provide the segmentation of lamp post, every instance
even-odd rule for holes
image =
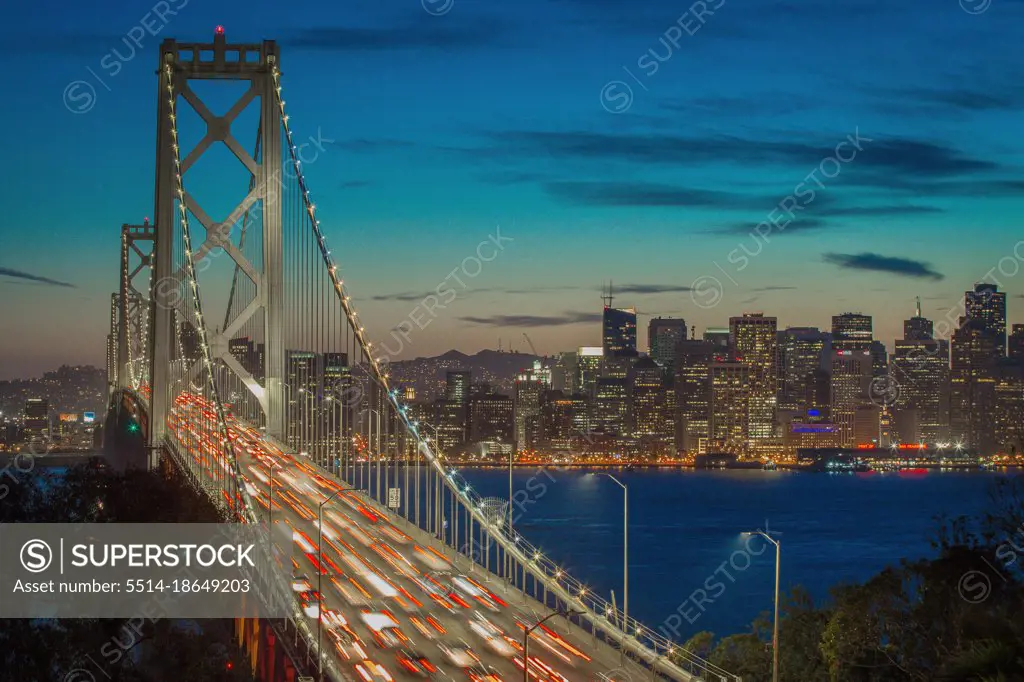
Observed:
[[[323,682],[322,651],[322,606],[323,602],[322,587],[322,576],[324,569],[322,545],[323,541],[323,509],[326,504],[343,492],[359,490],[354,488],[343,488],[336,491],[331,495],[319,503],[318,514],[318,544],[317,549],[318,553],[317,588],[317,635],[318,675],[319,681]]]
[[[268,486],[269,492],[268,515],[268,527],[272,527],[273,486],[274,481],[273,478],[273,472],[276,467],[280,467],[281,465],[279,461],[274,460],[270,466],[268,466],[269,482]]]
[[[375,457],[377,461],[376,480],[377,500],[381,501],[381,460],[380,446],[381,416],[379,411],[370,407],[368,411],[376,417],[376,448]],[[367,444],[368,453],[372,451],[373,438],[369,438]],[[370,468],[368,459],[368,474]],[[372,432],[372,428],[369,430]]]
[[[628,486],[611,474],[604,472],[598,472],[596,475],[604,476],[609,478],[622,488],[624,492],[623,505],[624,521],[623,519],[624,535],[623,564],[624,579],[623,612],[623,631],[628,635],[628,589],[629,585],[628,576]]]
[[[773,639],[773,682],[778,682],[779,652],[779,637],[778,633],[779,621],[779,600],[780,568],[781,550],[780,543],[770,536],[768,532],[759,529],[755,531],[742,533],[744,536],[759,535],[763,537],[775,546],[776,552],[774,604]]]
[[[552,612],[533,625],[525,629],[523,644],[523,678],[524,682],[529,682],[529,658],[528,653],[530,636],[534,630],[553,617],[561,615],[567,618],[572,615],[581,613],[581,612],[570,609],[565,611],[559,610]]]

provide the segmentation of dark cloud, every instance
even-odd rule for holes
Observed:
[[[728,192],[691,188],[655,183],[624,183],[593,181],[542,182],[546,191],[553,196],[567,202],[595,206],[631,206],[742,209],[758,208],[770,203],[771,199]]]
[[[1014,110],[1019,108],[1024,102],[1024,89],[1016,87],[987,90],[972,88],[928,89],[922,88],[900,91],[900,96],[912,98],[922,103],[971,111]]]
[[[547,179],[547,176],[538,173],[525,171],[499,171],[491,173],[481,173],[476,177],[482,181],[491,184],[503,185],[541,182]]]
[[[467,316],[458,318],[462,321],[480,325],[499,327],[534,327],[563,326],[584,323],[590,324],[602,321],[602,313],[575,311],[568,311],[561,316],[511,315],[498,315],[487,317],[481,317]]]
[[[388,149],[413,147],[416,143],[411,141],[388,138],[378,138],[374,139],[362,138],[354,138],[356,139],[336,141],[329,143],[343,150],[355,153],[372,153]]]
[[[818,218],[807,218],[797,215],[783,227],[773,227],[770,235],[800,232],[811,232],[834,227],[834,224],[826,220]],[[753,234],[755,229],[760,223],[751,221],[737,221],[720,227],[716,229],[703,232],[707,234],[713,234],[725,236],[740,236]]]
[[[763,292],[776,291],[796,290],[798,288],[794,286],[767,286],[753,289],[753,291]]]
[[[808,97],[792,94],[781,96],[778,92],[758,94],[754,93],[744,96],[710,96],[662,103],[661,107],[669,112],[696,115],[713,115],[717,117],[735,115],[749,117],[751,113],[756,111],[758,117],[784,116],[805,112],[810,108],[821,103]]]
[[[580,286],[573,286],[567,285],[565,286],[540,286],[517,289],[507,289],[502,292],[506,294],[529,294],[545,292],[556,292],[572,290],[579,290]]]
[[[491,47],[500,42],[507,34],[508,24],[488,21],[458,24],[452,21],[421,20],[401,26],[378,28],[342,26],[319,26],[298,31],[282,41],[290,48],[322,51],[363,52],[430,49],[441,50]]]
[[[943,213],[944,209],[932,206],[912,205],[877,205],[875,206],[839,206],[821,209],[818,214],[828,216],[851,216],[874,217],[906,215],[918,215]]]
[[[553,158],[597,159],[645,165],[702,166],[709,164],[770,165],[796,167],[810,174],[824,159],[835,156],[837,143],[854,140],[861,150],[844,168],[853,166],[858,172],[882,174],[886,176],[940,178],[1000,169],[996,162],[972,157],[954,148],[938,143],[907,138],[877,138],[872,131],[853,131],[843,131],[827,136],[817,135],[813,141],[786,139],[757,139],[723,135],[692,137],[664,134],[616,134],[582,131],[542,131],[538,130],[494,131],[484,134],[497,145],[497,149],[482,148],[479,153],[508,155],[527,154]],[[853,150],[849,148],[841,153],[848,158]]]
[[[0,276],[5,277],[54,286],[72,288],[78,288],[73,284],[69,283],[5,267],[0,267]]]
[[[426,293],[400,292],[401,293],[384,294],[376,295],[369,298],[369,300],[376,301],[398,301],[402,302],[421,301],[430,294]]]
[[[841,268],[879,272],[920,279],[943,280],[945,276],[931,268],[930,264],[919,261],[897,257],[889,257],[867,252],[858,254],[823,253],[825,262],[835,265]]]
[[[850,186],[869,187],[885,190],[889,192],[942,198],[954,196],[981,197],[989,198],[998,197],[1017,197],[1024,193],[1024,180],[1005,178],[997,178],[976,180],[956,179],[929,180],[914,177],[860,172],[856,169],[852,169],[850,174],[844,177],[844,184]]]
[[[690,292],[692,287],[672,284],[624,284],[626,285],[614,284],[614,293],[641,294],[652,294],[673,293]]]
[[[952,176],[1000,169],[996,162],[973,158],[960,151],[944,145],[911,139],[892,138],[890,139],[879,139],[864,143],[864,151],[858,154],[854,162],[857,168],[876,169],[891,173],[930,177]]]

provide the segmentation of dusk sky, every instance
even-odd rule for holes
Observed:
[[[745,311],[763,311],[784,326],[829,326],[831,315],[853,310],[874,316],[876,337],[891,345],[920,295],[926,317],[955,319],[963,291],[987,276],[1009,292],[1009,322],[1024,323],[1024,99],[1021,0],[706,0],[695,4],[662,0],[361,0],[300,2],[167,0],[176,15],[154,20],[150,1],[85,3],[42,0],[6,7],[0,33],[8,70],[0,145],[5,153],[0,240],[0,378],[35,376],[62,363],[104,363],[110,294],[118,287],[119,228],[153,214],[157,49],[163,38],[207,42],[222,23],[230,43],[276,39],[281,43],[283,93],[297,138],[324,140],[323,151],[305,167],[320,219],[371,337],[380,340],[500,228],[504,249],[473,278],[459,271],[466,288],[405,346],[403,358],[508,345],[526,351],[525,331],[542,354],[600,343],[601,285],[614,279],[617,305],[639,307],[642,348],[650,315],[681,315],[700,332]],[[211,168],[184,178],[186,188],[228,210],[245,193],[246,179]],[[126,37],[153,23],[138,48]],[[795,220],[776,208],[789,197]],[[213,159],[231,169],[228,152]]]

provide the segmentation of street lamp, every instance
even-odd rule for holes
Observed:
[[[628,589],[629,585],[628,578],[628,486],[611,474],[604,472],[599,472],[591,475],[607,476],[624,490],[623,506],[624,518],[624,531],[623,568],[624,578],[623,613],[623,631],[628,635]]]
[[[280,462],[276,460],[272,460],[271,464],[268,466],[269,482],[268,486],[269,492],[268,515],[268,527],[272,527],[273,485],[274,482],[273,477],[273,472],[275,468],[281,466]]]
[[[322,577],[324,569],[322,545],[323,541],[323,509],[326,504],[343,492],[359,490],[355,488],[343,488],[336,491],[331,495],[319,503],[318,514],[318,539],[317,596],[318,600],[317,609],[317,633],[318,673],[319,681],[323,682],[322,627],[323,608]]]
[[[565,611],[559,610],[552,612],[533,625],[525,629],[523,644],[523,678],[524,682],[529,682],[529,659],[528,655],[529,643],[529,639],[533,631],[545,622],[553,617],[561,615],[567,618],[572,615],[581,614],[582,612],[570,609]]]
[[[743,536],[759,535],[763,537],[775,546],[776,550],[776,560],[775,581],[774,604],[773,641],[773,682],[778,682],[779,646],[778,635],[779,619],[779,598],[780,564],[781,552],[780,543],[770,536],[768,532],[759,529],[751,532],[743,532]]]

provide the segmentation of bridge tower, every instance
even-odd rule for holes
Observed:
[[[210,356],[223,362],[257,400],[265,416],[267,435],[281,439],[284,434],[285,411],[283,397],[284,352],[283,317],[281,111],[275,100],[275,83],[272,71],[278,64],[279,51],[274,41],[251,44],[228,44],[222,27],[217,27],[213,43],[181,43],[169,38],[160,47],[155,206],[156,223],[151,297],[154,303],[151,363],[151,446],[157,447],[163,440],[172,393],[172,365],[178,358],[177,309],[182,299],[183,267],[174,261],[174,231],[182,205],[205,230],[205,241],[195,246],[192,258],[196,263],[210,257],[212,250],[221,249],[233,260],[236,270],[255,285],[255,296],[218,330],[208,329]],[[180,193],[177,181],[217,142],[223,143],[246,168],[251,176],[248,192],[225,220],[217,223],[187,191]],[[231,335],[261,315],[265,362],[262,385],[229,351]],[[239,81],[250,85],[225,115],[216,116],[189,85],[196,80]],[[172,118],[179,100],[184,100],[207,125],[204,137],[179,163]],[[231,125],[253,100],[258,100],[260,113],[255,154],[250,154],[233,134]],[[248,258],[231,239],[232,228],[244,217],[245,229],[257,231],[263,247],[259,258]],[[203,370],[201,361],[195,361],[188,373],[196,377]],[[250,215],[261,216],[251,224],[247,222]]]
[[[148,383],[149,367],[140,367],[140,361],[147,357],[149,352],[147,336],[151,325],[150,294],[154,231],[147,218],[142,225],[121,225],[120,285],[117,297],[117,338],[111,340],[115,344],[116,371],[116,389],[140,390],[142,383]],[[143,284],[141,275],[145,275],[149,278]]]

